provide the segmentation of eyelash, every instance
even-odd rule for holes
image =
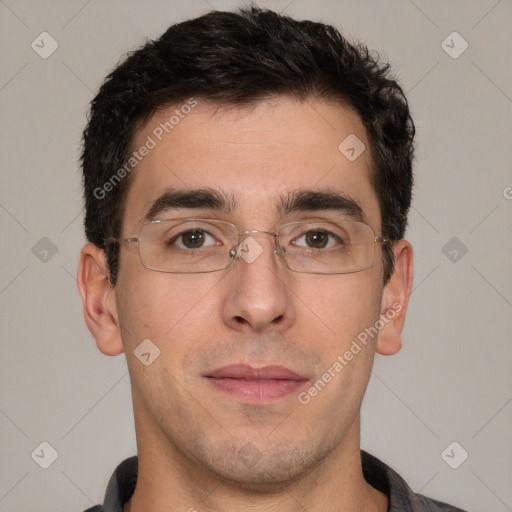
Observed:
[[[337,241],[341,246],[345,246],[346,242],[337,235],[329,230],[317,228],[318,229],[310,229],[301,233],[290,240],[290,243],[300,247],[300,245],[294,242],[312,233],[320,233],[328,236],[330,240],[327,243],[328,246],[330,241]],[[176,243],[180,240],[182,241],[184,236],[195,232],[200,233],[206,238],[207,237],[217,240],[215,236],[208,231],[199,229],[196,230],[190,229],[179,233],[171,239],[166,241],[165,246],[169,247],[176,244],[180,249],[187,250],[194,250],[183,246],[183,241],[180,246]],[[213,245],[218,245],[223,242],[214,244],[202,245],[197,248],[209,247]],[[313,247],[306,247],[309,249],[316,249]],[[323,247],[319,249],[327,249]]]

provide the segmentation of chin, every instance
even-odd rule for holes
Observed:
[[[238,451],[232,446],[221,451],[215,454],[210,449],[208,460],[204,460],[206,467],[217,476],[228,481],[234,486],[247,492],[268,493],[279,491],[310,473],[327,455],[331,451],[331,447],[314,446],[309,440],[293,447],[283,447],[267,446],[263,448],[259,448],[251,442],[246,442]]]

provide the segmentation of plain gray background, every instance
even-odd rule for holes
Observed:
[[[408,236],[415,248],[415,281],[402,351],[394,357],[378,356],[363,408],[362,445],[402,474],[414,490],[473,511],[512,511],[512,380],[511,363],[512,301],[512,68],[510,64],[512,11],[511,0],[449,0],[339,1],[271,0],[257,3],[293,16],[334,23],[344,34],[365,42],[393,64],[408,95],[417,128],[416,186]],[[102,500],[108,479],[118,462],[136,452],[128,376],[124,356],[107,357],[100,354],[84,323],[75,278],[79,251],[82,244],[81,178],[77,158],[88,105],[100,83],[124,53],[161,34],[170,24],[216,9],[232,9],[242,2],[217,0],[71,1],[0,0],[0,35],[3,62],[0,70],[1,148],[0,221],[1,230],[0,305],[1,316],[0,401],[0,511],[80,511]],[[47,470],[38,465],[51,455],[51,450],[40,442],[48,442],[59,456]],[[44,60],[39,54],[52,49],[46,30],[57,43],[58,49]],[[456,470],[449,466],[460,464],[465,450],[470,455]]]

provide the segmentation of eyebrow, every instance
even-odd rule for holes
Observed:
[[[220,190],[209,188],[203,188],[199,189],[188,189],[184,190],[170,189],[161,194],[153,203],[145,216],[145,223],[153,220],[165,211],[172,209],[204,209],[228,212],[232,211],[236,206],[236,202],[233,196],[226,193]]]
[[[145,216],[145,223],[154,220],[164,212],[174,209],[202,209],[229,213],[237,207],[237,202],[232,194],[227,193],[219,189],[209,188],[200,188],[198,189],[169,189],[165,191],[153,202]],[[282,195],[276,207],[276,213],[283,216],[297,212],[308,212],[326,210],[335,211],[347,216],[356,221],[366,222],[366,217],[360,204],[354,199],[347,195],[327,190],[298,190]]]
[[[279,212],[284,215],[295,212],[301,212],[327,210],[335,211],[343,214],[355,221],[364,222],[368,222],[362,208],[356,200],[347,195],[327,190],[300,190],[289,193],[281,199],[281,203],[278,208]]]

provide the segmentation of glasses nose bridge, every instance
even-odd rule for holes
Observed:
[[[260,230],[245,230],[239,232],[239,240],[238,247],[240,248],[243,244],[244,240],[249,236],[259,234],[263,234],[268,235],[272,237],[274,241],[274,253],[277,254],[281,252],[280,241],[279,239],[282,233],[272,231]]]

